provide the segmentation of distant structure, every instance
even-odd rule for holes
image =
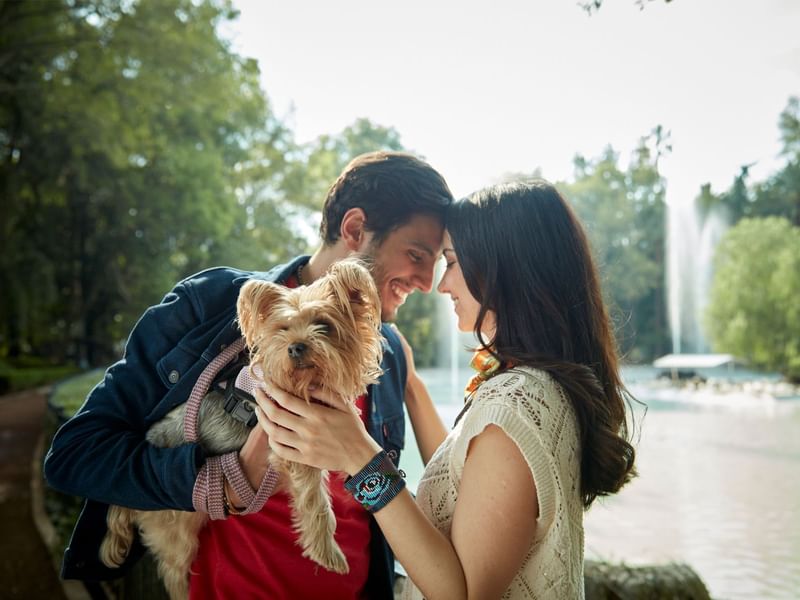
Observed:
[[[726,366],[731,373],[736,365],[736,360],[734,356],[729,354],[669,354],[654,361],[653,366],[666,372],[669,372],[672,380],[685,379],[698,376],[698,369],[715,369]]]

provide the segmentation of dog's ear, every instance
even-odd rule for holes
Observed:
[[[330,268],[328,274],[328,285],[344,307],[350,306],[353,310],[366,311],[368,317],[376,323],[380,323],[380,298],[373,278],[364,263],[356,259],[348,259],[334,263]]]
[[[271,282],[256,280],[249,280],[242,287],[239,294],[237,304],[237,316],[239,327],[243,334],[248,347],[253,348],[255,344],[255,335],[259,324],[265,320],[269,311],[277,301],[281,299],[286,292],[284,287]]]

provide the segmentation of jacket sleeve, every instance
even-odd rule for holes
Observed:
[[[51,486],[66,493],[110,504],[116,504],[144,510],[165,509],[193,510],[192,493],[198,471],[205,459],[200,445],[189,443],[173,448],[157,448],[146,442],[145,433],[150,424],[147,418],[168,392],[168,383],[158,374],[158,361],[201,322],[201,307],[185,282],[177,285],[159,304],[148,309],[136,324],[128,340],[123,358],[107,370],[103,379],[90,393],[81,409],[58,430],[44,463],[45,477]]]

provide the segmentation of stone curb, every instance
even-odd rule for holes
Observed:
[[[56,533],[44,507],[44,482],[42,472],[42,466],[45,448],[45,435],[42,431],[37,441],[32,460],[30,485],[31,491],[31,512],[36,528],[50,555],[52,563],[56,573],[60,572],[59,560],[51,553],[56,541]],[[73,580],[64,580],[58,577],[65,595],[70,600],[91,600],[91,596],[81,582]]]

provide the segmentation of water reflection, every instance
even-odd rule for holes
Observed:
[[[637,447],[639,476],[617,496],[596,503],[586,515],[586,557],[640,564],[680,561],[689,563],[700,573],[714,598],[796,598],[800,585],[800,417],[800,400],[777,401],[737,396],[732,402],[693,400],[685,393],[670,395],[651,383],[653,374],[645,369],[627,369],[626,378],[637,397],[648,405],[647,415],[639,421],[640,435]],[[461,407],[448,369],[420,370],[447,425],[451,424]],[[403,463],[413,490],[423,470],[410,429]],[[471,373],[463,370],[456,379],[464,383]]]

